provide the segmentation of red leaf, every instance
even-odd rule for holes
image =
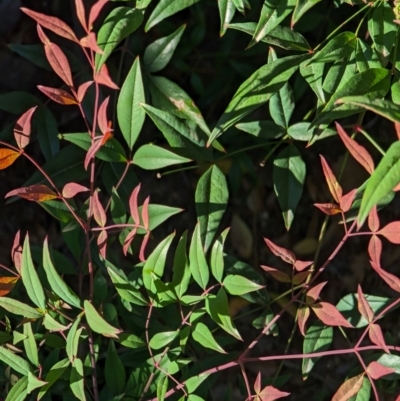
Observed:
[[[91,146],[88,150],[87,154],[86,154],[84,162],[84,167],[86,171],[92,158],[96,156],[95,155],[102,145],[101,139],[99,136],[98,139],[94,141],[93,141]]]
[[[369,323],[372,322],[372,321],[374,317],[374,313],[367,301],[363,293],[360,285],[358,285],[358,309],[360,313]]]
[[[376,265],[373,261],[369,261],[372,267],[385,282],[395,291],[400,293],[400,279],[394,275],[385,271],[378,265]]]
[[[261,390],[261,373],[259,372],[254,383],[254,390],[257,395]]]
[[[11,292],[19,278],[15,276],[10,276],[12,277],[0,277],[0,297],[2,297],[6,295],[10,292]]]
[[[123,252],[125,256],[127,255],[129,248],[137,232],[137,228],[135,227],[127,236],[124,242],[123,248]]]
[[[83,192],[89,191],[89,189],[79,184],[74,182],[70,182],[65,185],[62,191],[62,193],[63,197],[69,199],[69,198],[73,198],[76,194]]]
[[[17,144],[20,149],[24,149],[28,145],[30,141],[31,129],[31,124],[32,116],[38,106],[35,106],[26,111],[18,120],[15,125],[14,130],[14,136],[16,140]]]
[[[264,388],[261,392],[256,395],[258,395],[259,401],[273,401],[286,396],[290,395],[291,394],[287,392],[283,392],[270,385]]]
[[[20,243],[20,230],[18,230],[14,238],[14,240],[11,252],[11,257],[15,267],[19,274],[20,274],[21,270],[22,260],[22,247]]]
[[[354,157],[355,160],[365,168],[370,175],[374,172],[374,163],[372,157],[364,147],[358,144],[355,140],[348,136],[344,129],[340,125],[340,124],[336,122],[336,128],[339,135],[350,154]]]
[[[88,35],[82,38],[81,38],[80,42],[81,46],[88,48],[99,54],[104,54],[103,50],[98,46],[95,33],[94,32],[90,32]]]
[[[380,222],[379,217],[377,212],[377,208],[375,205],[371,210],[368,216],[368,226],[372,232],[374,232],[378,231],[380,226]]]
[[[108,237],[107,232],[106,230],[102,230],[97,238],[97,242],[101,256],[105,259],[106,259],[107,243],[107,239]]]
[[[303,336],[304,337],[306,336],[306,332],[305,329],[306,323],[310,315],[310,308],[307,306],[303,306],[299,308],[298,313],[298,323],[299,329],[301,333]]]
[[[95,191],[92,198],[92,202],[93,216],[95,220],[99,226],[104,227],[106,223],[107,219],[106,216],[105,211],[99,199],[98,195],[98,191]]]
[[[382,243],[380,239],[376,235],[372,235],[369,242],[368,251],[371,260],[376,266],[380,267],[380,260],[382,249]]]
[[[353,327],[332,304],[325,302],[319,302],[311,306],[313,310],[317,316],[325,325],[332,326],[341,326],[350,328],[354,328]]]
[[[355,196],[357,192],[357,189],[353,189],[353,190],[349,192],[342,197],[340,206],[343,212],[347,212],[351,207],[353,203]]]
[[[320,155],[323,171],[330,191],[332,196],[337,203],[340,204],[342,196],[342,189],[333,173],[325,159],[322,155]]]
[[[92,29],[92,25],[95,21],[100,13],[103,7],[108,1],[109,0],[98,0],[92,7],[90,11],[88,25],[90,30]]]
[[[143,262],[146,260],[145,254],[145,250],[150,237],[151,232],[149,231],[148,231],[143,239],[140,250],[139,255],[139,259],[142,263]]]
[[[375,361],[372,361],[369,365],[367,369],[367,371],[371,377],[375,380],[377,380],[384,376],[388,375],[396,371],[395,370],[395,369],[387,367]]]
[[[396,244],[400,244],[400,221],[395,221],[388,224],[380,230],[377,234],[383,235],[384,237],[392,243]]]
[[[266,238],[264,238],[264,241],[271,251],[273,253],[287,263],[294,265],[296,261],[296,257],[293,252],[277,245],[273,243],[273,242]]]
[[[88,88],[92,85],[94,81],[89,81],[82,84],[78,87],[77,94],[77,98],[80,104],[83,100],[85,95]]]
[[[298,271],[301,271],[305,269],[314,263],[312,262],[314,261],[306,261],[296,260],[294,264],[294,268]]]
[[[284,282],[289,283],[292,281],[290,277],[285,273],[274,268],[267,266],[263,266],[262,264],[261,268],[271,275],[274,279],[280,282]]]
[[[395,122],[395,128],[398,139],[400,140],[400,124],[399,122]]]
[[[314,206],[318,208],[323,212],[328,215],[335,215],[341,213],[341,209],[340,208],[337,204],[331,203],[315,203]]]
[[[85,10],[84,5],[82,0],[75,0],[75,4],[76,14],[78,19],[81,24],[86,33],[89,30],[87,26],[85,14]]]
[[[135,224],[139,225],[140,223],[139,211],[138,204],[138,195],[140,190],[141,184],[139,183],[134,189],[131,194],[129,201],[129,206],[131,215],[133,220]]]
[[[362,373],[358,375],[345,381],[340,387],[333,397],[331,401],[347,401],[352,397],[358,393],[362,386],[364,378],[364,373]]]
[[[119,88],[112,80],[109,74],[106,64],[103,64],[100,70],[100,71],[95,74],[94,79],[98,84],[101,84],[106,86],[112,89],[119,89]]]
[[[312,273],[308,271],[304,271],[296,274],[295,274],[292,281],[294,285],[298,285],[305,281],[307,277]]]
[[[323,282],[318,284],[306,292],[306,302],[309,306],[310,305],[314,303],[318,300],[320,293],[325,285],[327,284],[327,282]]]
[[[100,131],[104,134],[105,134],[110,130],[108,124],[107,113],[107,109],[110,97],[108,96],[101,104],[98,111],[98,123]]]
[[[36,184],[31,186],[16,189],[9,192],[5,195],[5,198],[13,196],[19,196],[27,200],[41,202],[50,200],[58,198],[58,195],[52,190],[45,185],[41,184]]]
[[[20,153],[10,149],[4,148],[0,148],[0,170],[4,169],[8,167],[13,164],[13,163],[20,155]]]
[[[383,334],[380,326],[376,324],[371,324],[369,328],[369,337],[372,343],[373,343],[379,347],[385,351],[383,352],[390,354],[390,351],[387,346],[385,342]]]
[[[72,95],[64,90],[55,88],[47,87],[41,85],[37,85],[38,89],[44,93],[46,95],[52,100],[58,103],[65,105],[74,105],[78,104],[78,103]]]
[[[50,16],[30,10],[24,7],[21,7],[21,11],[22,11],[33,19],[42,26],[48,29],[62,37],[73,41],[78,43],[78,40],[73,31],[68,25],[61,20],[55,17]]]
[[[142,219],[144,227],[147,231],[149,228],[149,222],[148,207],[150,199],[150,196],[148,196],[145,200],[142,207]]]

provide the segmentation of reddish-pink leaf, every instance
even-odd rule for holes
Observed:
[[[369,242],[368,251],[371,260],[376,266],[380,267],[380,260],[382,249],[382,243],[380,239],[376,235],[372,235]]]
[[[86,187],[74,182],[70,182],[65,185],[62,191],[62,194],[64,198],[72,198],[77,194],[83,192],[89,191],[89,188]]]
[[[324,157],[320,155],[323,172],[325,177],[331,194],[335,201],[339,204],[340,204],[342,196],[342,189]]]
[[[21,10],[26,14],[32,18],[38,23],[42,26],[48,29],[62,37],[73,41],[78,43],[78,40],[73,31],[68,25],[61,20],[55,17],[50,16],[30,10],[24,7],[21,7]]]
[[[85,32],[88,32],[89,31],[87,26],[85,14],[85,10],[84,5],[82,0],[75,0],[75,4],[76,14],[79,21]]]
[[[149,228],[149,220],[148,207],[150,200],[150,196],[148,196],[145,200],[142,207],[142,219],[144,227],[147,231]]]
[[[92,158],[96,156],[95,155],[102,145],[101,139],[100,136],[97,140],[93,141],[92,145],[91,146],[88,150],[87,154],[86,154],[84,162],[84,167],[86,171]]]
[[[313,287],[309,290],[307,291],[306,296],[306,302],[309,306],[310,305],[314,303],[318,300],[320,293],[325,285],[328,283],[326,282],[322,282]]]
[[[279,246],[273,243],[273,242],[266,238],[264,238],[264,241],[271,251],[273,253],[284,261],[290,264],[294,265],[296,261],[296,257],[293,252],[285,248]]]
[[[396,185],[393,189],[394,192],[396,192],[400,191],[400,183]]]
[[[78,104],[78,103],[72,95],[64,90],[56,88],[46,87],[41,85],[37,85],[38,89],[46,95],[52,100],[58,103],[65,105],[74,105]]]
[[[301,306],[298,311],[298,323],[299,329],[301,333],[303,336],[304,337],[306,336],[306,332],[305,327],[306,327],[306,323],[310,315],[310,308],[307,306]]]
[[[380,226],[380,222],[379,217],[377,212],[377,208],[375,205],[371,210],[368,216],[368,226],[371,231],[374,232],[378,231]]]
[[[382,349],[386,353],[390,354],[390,351],[387,346],[380,326],[376,324],[371,324],[369,328],[369,337],[372,343],[373,343]]]
[[[370,263],[372,267],[385,282],[395,291],[400,293],[400,279],[396,276],[386,271],[372,261],[370,261]]]
[[[118,90],[119,88],[113,81],[110,76],[106,64],[103,64],[99,72],[95,73],[94,80],[98,83],[106,86],[112,89],[114,89]]]
[[[262,265],[261,268],[271,275],[274,279],[280,282],[284,282],[289,283],[292,281],[290,277],[285,273],[274,268],[267,266]]]
[[[81,46],[88,48],[99,54],[104,54],[104,51],[98,46],[95,33],[94,32],[90,32],[88,35],[82,38],[81,38],[80,42]]]
[[[14,130],[14,136],[16,140],[17,144],[20,149],[24,149],[28,145],[30,141],[31,129],[31,124],[32,116],[38,106],[34,106],[25,112],[18,120],[15,125]]]
[[[148,243],[150,236],[151,232],[149,231],[148,231],[143,239],[140,250],[139,255],[139,259],[142,263],[143,262],[146,260],[145,253],[146,247]]]
[[[261,390],[261,375],[260,371],[257,375],[256,379],[254,383],[254,390],[257,395]]]
[[[315,203],[314,206],[321,210],[324,213],[328,215],[335,215],[341,213],[342,210],[341,209],[337,204],[331,203]]]
[[[358,309],[360,313],[369,323],[372,322],[372,321],[374,317],[374,313],[367,301],[363,293],[360,285],[358,285]]]
[[[135,224],[139,225],[140,224],[140,220],[138,202],[138,195],[140,190],[141,184],[139,183],[134,189],[131,194],[129,201],[129,206],[131,215],[133,220]]]
[[[20,230],[18,230],[14,238],[14,240],[11,252],[11,257],[15,267],[19,274],[21,273],[22,257],[22,247],[20,243]]]
[[[110,97],[108,96],[101,104],[98,111],[98,125],[100,129],[100,131],[104,134],[106,134],[109,130],[107,115],[107,109]]]
[[[95,220],[99,226],[104,227],[106,223],[107,220],[105,211],[99,199],[98,195],[98,191],[96,190],[93,195],[92,200],[92,208],[93,216]]]
[[[0,170],[4,169],[8,167],[13,164],[13,163],[21,154],[11,149],[4,148],[0,148]]]
[[[362,373],[358,375],[345,381],[340,387],[333,397],[331,401],[347,401],[351,398],[358,393],[362,386],[364,378],[364,373]]]
[[[298,285],[305,281],[307,277],[311,274],[309,271],[305,271],[298,273],[294,275],[292,282],[294,285]]]
[[[396,371],[395,370],[395,369],[385,366],[375,361],[372,361],[368,366],[367,371],[372,378],[372,379],[377,380],[384,376],[391,374]]]
[[[286,397],[291,394],[287,392],[283,392],[270,385],[264,388],[261,392],[257,394],[258,398],[258,400],[256,401],[273,401],[279,399],[283,397]]]
[[[89,14],[89,19],[88,26],[91,31],[92,27],[92,26],[95,21],[100,13],[103,7],[108,1],[109,0],[98,0],[92,7]]]
[[[397,136],[397,137],[400,141],[400,124],[399,122],[395,122],[395,128]]]
[[[41,202],[50,200],[58,198],[58,195],[52,190],[45,185],[41,184],[37,184],[27,187],[19,188],[11,191],[6,194],[5,198],[13,196],[19,196],[27,200]]]
[[[353,327],[332,304],[325,302],[314,303],[311,307],[317,316],[325,325],[332,326],[341,326],[350,328],[354,328]]]
[[[306,261],[296,260],[294,264],[294,266],[295,270],[300,271],[302,271],[308,267],[313,264],[313,261]]]
[[[97,238],[97,242],[101,256],[105,259],[106,259],[107,243],[108,236],[106,230],[102,230]]]
[[[85,95],[88,88],[92,85],[94,81],[89,81],[82,84],[78,87],[77,94],[77,98],[80,104],[83,100]]]
[[[344,129],[340,125],[340,124],[336,122],[336,128],[339,135],[350,154],[354,157],[358,163],[366,169],[369,174],[372,174],[374,170],[374,163],[372,157],[364,147],[358,144],[355,140],[348,136]]]
[[[347,212],[351,207],[353,203],[355,196],[357,192],[357,189],[354,189],[342,196],[341,202],[340,206],[343,212]]]
[[[392,243],[396,244],[400,244],[400,221],[393,221],[381,229],[377,234],[379,234],[383,236]]]
[[[124,242],[123,247],[123,252],[125,256],[127,255],[129,248],[137,232],[137,228],[135,227],[127,236]]]

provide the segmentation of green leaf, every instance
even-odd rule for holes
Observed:
[[[166,18],[186,8],[191,6],[200,0],[160,0],[153,11],[148,20],[145,26],[145,30],[146,32],[154,26]]]
[[[199,221],[201,241],[204,247],[204,252],[207,252],[214,238],[226,209],[229,197],[228,187],[225,176],[217,166],[213,165],[202,175],[197,184],[195,197],[197,217]]]
[[[182,26],[168,36],[158,39],[146,47],[144,54],[143,61],[145,66],[148,71],[152,73],[157,72],[163,69],[169,62],[172,57],[175,50],[186,27],[186,25],[182,25]]]
[[[316,95],[318,99],[321,103],[326,103],[325,94],[323,88],[323,78],[325,63],[316,63],[308,64],[304,63],[300,68],[300,72],[303,77],[307,82]]]
[[[146,347],[146,343],[140,338],[133,334],[129,333],[121,333],[118,340],[115,340],[125,347],[135,349]]]
[[[40,148],[46,160],[48,160],[55,156],[59,152],[60,146],[60,142],[58,136],[58,127],[57,122],[54,116],[48,108],[44,108],[40,107],[35,114],[35,119],[37,132]]]
[[[193,233],[189,251],[190,269],[192,275],[197,284],[204,290],[205,290],[209,280],[209,268],[206,260],[205,255],[202,244],[200,231],[199,224],[197,224]]]
[[[325,63],[334,62],[337,60],[348,56],[355,50],[357,42],[357,36],[352,32],[343,32],[330,40],[320,51],[316,52],[312,58],[311,57],[310,63],[320,62]]]
[[[9,44],[8,46],[12,51],[16,53],[20,56],[28,60],[35,65],[48,71],[53,71],[46,57],[43,44]]]
[[[169,166],[184,163],[191,162],[191,160],[180,156],[173,153],[168,150],[158,146],[151,144],[143,145],[135,152],[133,158],[132,163],[146,170],[154,170],[163,168]]]
[[[41,284],[37,273],[33,263],[31,253],[29,241],[29,237],[28,232],[25,237],[23,248],[22,256],[21,277],[29,298],[43,311],[46,309],[46,301],[42,285]]]
[[[29,363],[25,360],[19,356],[13,353],[6,348],[2,346],[0,346],[0,360],[4,362],[6,365],[13,369],[17,372],[25,376],[27,376],[31,371],[31,369]]]
[[[292,90],[289,85],[290,84],[285,84],[280,90],[271,97],[269,104],[269,108],[270,114],[275,123],[286,128],[289,126],[289,122],[291,117],[293,113],[295,104]]]
[[[68,358],[66,358],[54,364],[48,372],[46,376],[45,377],[45,381],[47,382],[40,390],[37,398],[38,400],[39,401],[54,384],[63,374],[69,366],[70,362]]]
[[[106,383],[111,390],[114,394],[121,394],[124,390],[126,378],[126,374],[125,369],[117,352],[113,341],[109,341],[107,354],[105,362],[105,369],[104,371]]]
[[[219,12],[220,18],[220,36],[222,37],[226,32],[228,26],[235,14],[236,9],[234,4],[232,0],[219,0],[218,3]]]
[[[68,327],[63,325],[53,318],[50,314],[46,313],[44,317],[43,324],[47,330],[51,331],[55,331],[59,332],[60,331],[64,331],[68,329]]]
[[[395,371],[391,374],[384,377],[387,380],[391,380],[398,379],[398,378],[400,374],[400,356],[391,354],[384,354],[379,357],[376,361],[386,367],[391,368]]]
[[[25,351],[28,359],[33,365],[37,367],[39,366],[39,362],[38,349],[32,329],[31,323],[30,322],[23,324],[23,333],[26,337],[23,341]]]
[[[299,64],[309,57],[307,54],[300,56],[289,56],[265,65],[252,74],[238,89],[223,114],[218,121],[208,141],[209,144],[230,127],[239,121],[245,116],[264,104],[271,98],[273,94],[279,91],[289,79],[299,66]]]
[[[357,69],[362,72],[371,68],[378,68],[382,66],[379,60],[375,49],[373,49],[366,43],[360,39],[357,39],[357,47],[355,57],[357,65]]]
[[[109,162],[126,162],[127,160],[125,151],[122,146],[115,138],[110,138],[96,153],[96,157],[101,160]],[[59,134],[60,138],[72,143],[77,146],[86,151],[90,148],[92,144],[92,140],[88,133],[84,132],[85,133],[77,133]]]
[[[200,322],[197,323],[192,331],[192,336],[194,340],[204,347],[222,353],[226,354],[226,351],[218,344],[208,326]]]
[[[227,275],[224,279],[223,284],[225,289],[232,295],[242,295],[246,294],[250,292],[257,291],[263,288],[263,286],[256,283],[242,276],[238,275]]]
[[[78,317],[77,317],[69,330],[67,337],[66,346],[66,352],[70,361],[73,362],[73,361],[77,356],[78,349],[80,336],[82,332],[83,328],[79,328],[79,327],[81,320],[82,314],[79,314]]]
[[[18,91],[14,91],[12,92],[8,92],[0,95],[0,110],[10,113],[17,114],[22,114],[32,107],[41,105],[40,100],[28,92]]]
[[[242,339],[232,320],[230,316],[227,294],[221,286],[216,296],[209,294],[206,299],[206,308],[207,312],[216,323],[224,330],[229,334],[238,340],[242,341]]]
[[[37,319],[43,317],[43,314],[35,309],[19,301],[15,300],[11,298],[4,297],[0,297],[0,307],[4,308],[9,312],[18,315],[31,319]]]
[[[27,394],[31,394],[30,393],[38,388],[42,387],[47,384],[46,382],[41,380],[35,376],[30,372],[28,374],[28,379]]]
[[[84,388],[84,373],[82,360],[78,358],[73,360],[70,377],[70,387],[72,391],[76,398],[77,398],[81,401],[86,401],[86,398]]]
[[[125,224],[127,219],[125,206],[118,193],[115,187],[113,185],[112,189],[110,210],[113,222],[116,224]]]
[[[329,349],[333,339],[333,328],[329,326],[325,326],[320,323],[316,323],[309,328],[304,339],[303,346],[303,354],[308,354],[316,352],[321,352],[325,350]],[[319,357],[314,358],[304,358],[302,361],[302,370],[303,380],[306,380],[309,374],[317,361],[318,361]]]
[[[44,242],[43,251],[43,266],[47,276],[47,278],[51,288],[54,292],[57,295],[64,301],[68,304],[72,305],[78,308],[82,306],[79,297],[75,294],[58,273],[54,266],[50,256],[47,237]]]
[[[145,118],[145,113],[140,104],[145,102],[145,95],[139,57],[137,57],[130,70],[123,84],[118,98],[117,109],[117,116],[119,125],[122,133],[130,149],[132,149],[141,131]]]
[[[173,331],[161,332],[156,334],[150,339],[149,344],[152,349],[156,349],[157,350],[165,347],[171,343],[178,335],[180,330],[177,330]]]
[[[297,0],[295,9],[294,10],[292,15],[291,26],[293,27],[301,18],[306,12],[322,0]]]
[[[371,392],[371,383],[368,377],[364,377],[362,386],[359,390],[357,394],[349,399],[348,401],[368,401],[372,398],[370,398]]]
[[[294,31],[288,27],[278,25],[265,36],[261,41],[288,50],[308,51],[312,49],[309,44],[305,38],[299,33]],[[229,24],[227,28],[235,29],[249,34],[253,36],[257,25],[253,22],[246,22],[244,23],[237,23]]]
[[[205,401],[204,399],[194,394],[190,394],[193,392],[197,389],[200,384],[210,376],[210,373],[202,373],[191,377],[185,382],[185,386],[189,395],[186,401]]]
[[[106,61],[113,51],[119,44],[124,39],[137,29],[141,24],[143,20],[143,12],[137,9],[129,7],[117,7],[111,11],[102,24],[97,36],[97,42],[99,46],[103,51],[103,54],[96,53],[95,63],[97,72],[101,67]]]
[[[168,376],[164,375],[162,375],[158,381],[157,384],[157,400],[160,401],[164,401],[165,399],[165,395],[168,388]]]
[[[27,376],[23,376],[16,382],[9,392],[5,401],[24,401],[27,395],[28,378]]]
[[[223,249],[226,238],[229,231],[229,227],[222,232],[214,243],[211,252],[210,263],[211,271],[214,277],[218,282],[222,281],[224,270],[224,256]]]
[[[286,229],[289,230],[292,223],[297,205],[301,197],[306,173],[306,167],[297,148],[292,144],[290,144],[280,152],[274,161],[273,173],[274,187],[282,212]]]
[[[285,128],[276,124],[272,121],[265,120],[267,121],[255,121],[235,124],[235,128],[236,128],[249,134],[257,137],[261,139],[275,139],[283,136],[286,132]]]
[[[175,290],[176,295],[180,299],[186,292],[190,283],[191,275],[189,264],[189,262],[186,251],[187,237],[187,232],[186,230],[179,240],[178,244],[175,251],[173,266],[172,270],[173,272],[172,280],[172,284]]]
[[[384,59],[388,58],[395,42],[396,34],[398,30],[398,25],[394,21],[396,18],[392,7],[393,6],[386,2],[379,2],[374,6],[372,14],[368,21],[368,30],[374,43],[376,50],[381,54]],[[387,63],[387,59],[385,63]]]
[[[103,318],[89,301],[85,300],[84,303],[84,307],[86,318],[90,328],[95,332],[101,334],[106,337],[118,338],[117,335],[122,331],[112,326],[107,322]]]

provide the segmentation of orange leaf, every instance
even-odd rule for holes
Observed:
[[[14,276],[12,277],[0,277],[0,297],[2,297],[8,294],[14,287],[19,278]]]
[[[350,328],[354,328],[343,316],[336,308],[336,307],[329,303],[325,302],[319,302],[311,306],[314,312],[321,321],[325,324],[329,326],[341,326]]]
[[[58,195],[48,187],[42,184],[37,184],[27,187],[19,188],[9,192],[6,194],[5,198],[13,196],[19,196],[27,200],[41,202],[50,200],[58,198]]]
[[[145,200],[142,207],[142,219],[144,227],[147,231],[149,228],[149,220],[148,207],[150,200],[150,196],[148,196]]]
[[[322,155],[320,155],[323,171],[330,191],[332,196],[337,203],[340,204],[342,196],[342,189],[333,173],[325,159]]]
[[[78,103],[72,95],[64,90],[56,88],[46,87],[41,85],[37,85],[38,89],[44,93],[46,95],[52,100],[63,105],[74,105],[78,104]]]
[[[13,164],[13,163],[20,155],[20,153],[10,149],[4,148],[0,148],[0,170],[4,169],[8,167]]]
[[[341,213],[341,209],[340,208],[337,204],[331,203],[315,203],[314,206],[321,210],[324,213],[328,215],[335,215]]]
[[[16,140],[18,147],[21,149],[25,148],[29,144],[30,140],[31,128],[31,122],[32,116],[38,106],[34,106],[25,112],[18,120],[15,125],[14,130],[14,136]]]
[[[352,397],[358,393],[362,386],[364,378],[364,373],[359,374],[359,375],[349,379],[343,383],[333,397],[331,401],[347,401]]]
[[[14,240],[11,252],[11,257],[15,267],[19,274],[21,272],[22,258],[22,247],[20,244],[20,230],[18,230],[14,238]]]

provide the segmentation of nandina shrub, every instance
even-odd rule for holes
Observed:
[[[30,93],[14,92],[1,95],[0,109],[20,115],[12,128],[0,133],[0,168],[12,175],[23,157],[35,170],[28,180],[7,193],[3,209],[18,201],[20,209],[35,201],[57,224],[60,241],[53,247],[53,234],[32,242],[34,229],[16,231],[9,265],[0,264],[4,273],[0,279],[1,339],[0,354],[3,395],[7,401],[28,399],[131,400],[212,400],[225,392],[224,399],[273,400],[284,397],[341,400],[400,399],[397,383],[400,367],[393,312],[400,302],[400,278],[385,267],[385,242],[400,245],[400,221],[387,212],[400,185],[399,98],[399,6],[396,2],[339,0],[332,2],[309,1],[191,0],[138,0],[119,5],[100,0],[89,7],[81,0],[75,0],[74,19],[81,25],[79,35],[59,18],[25,8],[21,10],[37,23],[38,45],[10,45],[11,49],[39,66],[50,69],[59,77],[58,86],[38,85],[45,102]],[[265,239],[261,266],[236,259],[228,238],[245,260],[260,250],[250,240],[258,228],[256,220],[252,229],[235,213],[232,219],[232,236],[224,218],[228,207],[257,189],[257,177],[267,171],[272,177],[275,198],[282,212],[279,223]],[[365,248],[371,268],[367,273],[386,287],[366,286],[361,282],[341,299],[340,282],[328,271],[344,248],[358,240]],[[179,223],[181,207],[153,202],[154,176],[179,175],[178,198],[188,199],[181,173],[194,168],[201,176],[183,176],[195,182],[192,213]],[[305,232],[307,227],[295,227],[296,221],[307,222],[310,208],[325,216],[311,250],[301,252],[307,241],[291,250],[278,235],[281,230]],[[197,51],[206,59],[210,40],[228,44],[212,57],[224,59],[211,82],[201,76],[190,56]],[[83,124],[80,132],[60,132],[47,100],[78,110]],[[349,157],[369,176],[358,186],[343,190]],[[391,139],[383,141],[373,124],[389,120],[395,124]],[[205,29],[218,4],[221,40]],[[318,190],[305,194],[306,166],[324,177],[309,184]],[[330,147],[347,151],[338,169],[332,167]],[[178,83],[157,73],[173,63],[167,71],[197,97],[196,102]],[[324,362],[333,380],[326,384],[314,367]],[[337,241],[325,241],[328,225],[341,235]],[[242,82],[234,94],[221,90],[239,78]],[[212,131],[196,104],[208,109]],[[245,53],[245,38],[252,59],[235,58]],[[316,147],[329,153],[314,158]],[[168,219],[178,226],[174,232],[166,224]],[[267,60],[262,60],[266,44],[270,45]],[[247,199],[250,209],[257,216],[257,207]],[[220,116],[214,116],[228,95]],[[342,356],[340,371],[334,357]],[[379,120],[368,118],[367,111],[374,113]],[[263,167],[256,171],[254,159]],[[246,308],[238,314],[235,305]],[[167,192],[157,196],[169,200]],[[193,13],[177,13],[187,8]]]

